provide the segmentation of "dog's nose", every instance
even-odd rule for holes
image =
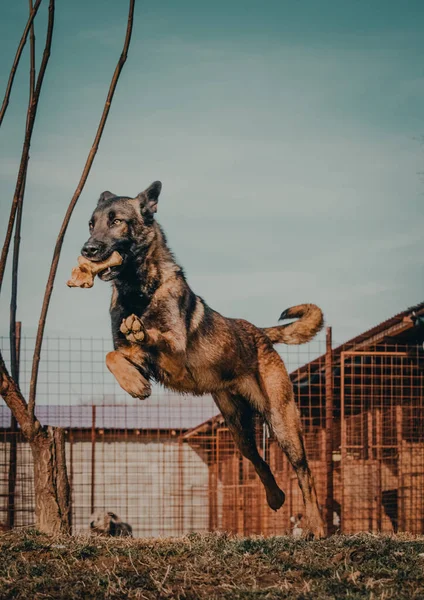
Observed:
[[[94,522],[90,522],[90,528],[94,528],[94,524],[95,526]]]
[[[94,257],[98,254],[99,250],[98,246],[90,242],[88,242],[83,246],[82,251],[82,253],[85,257],[89,259]]]

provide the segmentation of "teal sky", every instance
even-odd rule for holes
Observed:
[[[424,144],[424,5],[422,1],[294,0],[192,2],[187,0],[148,3],[137,0],[133,39],[93,170],[76,209],[65,242],[47,325],[49,335],[109,337],[109,285],[98,281],[92,290],[70,290],[64,285],[88,234],[87,221],[101,190],[133,196],[159,178],[164,185],[157,216],[180,263],[184,266],[192,288],[224,315],[243,317],[259,325],[272,325],[285,307],[305,301],[320,304],[339,342],[424,299],[423,254],[424,208]],[[19,305],[19,316],[28,335],[35,332],[55,238],[89,152],[113,71],[121,51],[127,18],[127,3],[118,0],[58,1],[52,52],[33,137],[24,216]],[[27,48],[14,87],[10,106],[0,132],[0,234],[3,239],[21,152],[28,91],[28,52]],[[17,44],[27,17],[27,1],[3,3],[0,9],[0,89],[3,94]],[[10,287],[5,285],[0,300],[0,333],[7,333]],[[38,58],[44,43],[47,0],[36,21]]]

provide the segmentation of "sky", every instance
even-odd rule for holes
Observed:
[[[362,0],[217,0],[212,3],[188,1],[136,2],[133,36],[126,65],[120,79],[97,157],[68,229],[47,322],[47,336],[110,338],[109,314],[110,284],[98,281],[91,290],[67,289],[66,281],[88,234],[88,219],[102,190],[133,197],[157,178],[164,183],[157,216],[193,290],[223,315],[244,318],[260,326],[274,325],[285,307],[309,301],[320,305],[337,341],[341,342],[424,299],[423,253],[424,209],[424,5],[422,1]],[[26,336],[35,334],[53,248],[65,211],[76,187],[95,134],[109,85],[124,40],[128,5],[120,0],[57,2],[53,44],[32,141],[22,235],[18,313]],[[22,148],[28,93],[28,47],[17,74],[9,108],[0,131],[0,237],[3,241]],[[4,91],[16,48],[27,17],[27,1],[3,3],[0,9],[0,95]],[[0,334],[7,335],[11,285],[6,283],[0,298]],[[47,0],[35,22],[38,62],[44,45]]]

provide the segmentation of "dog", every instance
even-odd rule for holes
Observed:
[[[91,532],[100,535],[119,537],[132,537],[132,526],[124,522],[113,512],[94,512],[90,518],[90,528]]]
[[[273,346],[277,343],[300,344],[310,341],[323,326],[323,312],[314,304],[305,304],[286,309],[279,320],[298,318],[295,322],[260,329],[246,320],[226,318],[208,306],[206,302],[192,291],[183,272],[168,246],[165,234],[155,218],[162,183],[156,181],[135,197],[118,196],[108,191],[102,193],[89,222],[90,237],[82,248],[82,255],[93,262],[105,261],[115,250],[123,257],[122,264],[99,272],[100,280],[113,282],[110,310],[114,350],[106,355],[106,365],[122,388],[133,397],[144,399],[150,395],[152,379],[173,391],[198,395],[211,394],[223,416],[241,454],[251,461],[265,489],[268,505],[277,511],[285,502],[285,494],[278,486],[268,464],[261,457],[256,446],[253,416],[258,412],[268,424],[296,472],[305,504],[305,515],[309,534],[317,538],[324,537],[324,526],[318,505],[314,481],[309,468],[291,382],[283,362]]]

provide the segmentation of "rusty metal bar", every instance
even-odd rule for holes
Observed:
[[[340,359],[340,392],[341,414],[341,462],[340,466],[341,476],[341,500],[340,531],[344,531],[346,511],[345,492],[345,466],[347,453],[346,450],[346,445],[347,441],[346,436],[345,409],[345,353],[342,351]]]
[[[333,487],[333,365],[332,342],[332,328],[327,326],[326,333],[326,345],[325,368],[325,404],[326,414],[325,425],[326,445],[325,449],[326,461],[326,512],[325,517],[328,536],[333,533],[334,490]]]
[[[409,353],[398,351],[376,351],[371,350],[367,351],[343,351],[340,356],[348,356],[381,356],[385,357],[392,356],[402,356],[407,357]]]
[[[12,413],[10,429],[11,433],[10,445],[8,479],[8,491],[7,514],[7,525],[9,528],[13,528],[15,523],[15,516],[16,508],[15,503],[17,472],[17,440],[19,433],[17,422],[13,414]],[[17,321],[15,325],[15,333],[14,337],[15,345],[15,350],[12,355],[14,358],[13,363],[14,379],[19,386],[20,358],[21,336],[21,322]]]
[[[92,405],[92,417],[91,440],[91,512],[93,513],[95,509],[95,456],[96,434],[96,405]]]
[[[70,472],[69,476],[70,494],[70,521],[71,531],[72,533],[73,521],[73,505],[74,483],[74,447],[73,449],[74,443],[74,435],[72,427],[69,430],[69,437],[70,451],[69,455],[70,463]]]
[[[383,425],[382,412],[381,408],[375,409],[376,448],[377,470],[375,483],[376,487],[375,503],[376,507],[376,523],[377,531],[381,534],[382,528],[382,509],[383,511],[382,501],[382,443]]]
[[[209,531],[215,531],[218,527],[218,470],[219,468],[217,456],[217,438],[216,435],[211,437],[210,449],[211,455],[208,464],[208,476],[209,498],[209,521],[208,525]]]
[[[396,443],[397,451],[396,460],[397,464],[398,490],[399,497],[398,498],[398,525],[396,533],[405,530],[405,520],[404,507],[401,496],[401,491],[403,487],[402,476],[402,458],[403,454],[402,449],[402,439],[403,417],[403,409],[401,404],[397,401],[396,408]],[[403,396],[403,390],[402,388],[401,399]]]
[[[178,439],[178,487],[179,493],[181,498],[184,498],[184,473],[183,450],[184,452],[181,435]],[[178,528],[181,534],[183,534],[184,528],[184,509],[183,502],[180,502],[177,507],[178,517]]]

